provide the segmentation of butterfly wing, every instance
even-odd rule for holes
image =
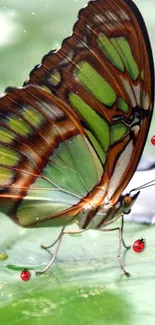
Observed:
[[[61,47],[58,51],[52,51],[43,58],[42,64],[34,68],[30,75],[30,79],[27,83],[37,84],[61,99],[69,106],[70,110],[75,112],[79,116],[80,122],[83,126],[92,145],[99,147],[98,153],[104,167],[104,174],[102,178],[101,187],[106,183],[108,199],[114,204],[131,178],[136,168],[145,144],[153,110],[154,76],[152,53],[148,36],[142,16],[134,3],[128,0],[97,0],[95,1],[90,1],[86,7],[79,12],[78,20],[74,27],[72,36],[64,40]]]
[[[48,225],[65,225],[74,219],[85,209],[94,209],[108,200],[111,204],[115,204],[134,172],[141,155],[146,139],[152,114],[153,104],[153,61],[148,37],[143,20],[137,8],[131,1],[115,0],[99,0],[90,2],[87,7],[80,11],[78,20],[74,27],[72,36],[64,41],[60,50],[50,53],[43,58],[42,65],[31,71],[29,83],[40,85],[44,90],[32,86],[21,89],[8,89],[8,93],[0,99],[0,209],[6,213],[13,215],[15,220],[22,225],[33,225],[46,220]]]
[[[66,224],[71,221],[79,214],[82,209],[83,205],[87,203],[87,195],[100,183],[103,172],[103,167],[95,151],[89,142],[85,131],[75,116],[61,100],[36,87],[30,86],[21,89],[13,88],[9,88],[7,94],[0,98],[0,211],[12,216],[14,220],[24,226],[38,224],[42,221],[48,221],[44,224],[55,226]]]

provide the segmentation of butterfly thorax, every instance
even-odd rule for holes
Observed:
[[[111,201],[106,201],[102,204],[96,208],[92,207],[91,204],[84,209],[83,210],[80,214],[76,222],[80,228],[85,229],[98,229],[104,227],[105,227],[113,222],[125,214],[126,214],[130,213],[132,205],[133,205],[137,198],[140,192],[139,190],[137,193],[133,195],[129,194],[121,195],[118,201],[113,205],[112,205]]]

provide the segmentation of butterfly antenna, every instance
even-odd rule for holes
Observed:
[[[130,193],[134,191],[142,190],[142,189],[153,186],[155,185],[155,179],[153,180],[148,182],[138,187],[131,190]]]

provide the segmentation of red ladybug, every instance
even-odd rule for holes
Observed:
[[[20,274],[22,280],[24,281],[28,281],[30,278],[30,272],[26,269],[25,269],[21,272],[21,276]]]
[[[144,247],[145,247],[145,243],[143,238],[136,240],[133,244],[133,249],[135,252],[139,252],[143,251]]]
[[[151,142],[154,146],[155,144],[155,134],[151,139]]]

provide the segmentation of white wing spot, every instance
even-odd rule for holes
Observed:
[[[133,149],[133,144],[132,139],[128,144],[118,160],[109,184],[108,195],[109,199],[109,201],[112,196],[120,183],[122,177],[126,170],[127,166],[128,166],[131,159],[132,154],[134,147]]]

